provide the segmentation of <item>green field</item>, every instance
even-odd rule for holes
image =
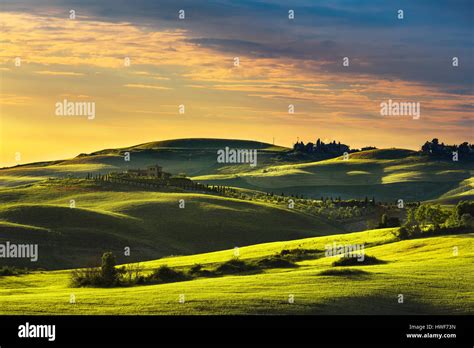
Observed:
[[[181,314],[446,314],[474,314],[474,275],[472,271],[474,256],[474,234],[436,237],[397,242],[390,228],[342,235],[319,237],[285,242],[269,243],[240,248],[240,258],[245,260],[274,254],[284,249],[303,248],[324,250],[325,244],[338,243],[366,243],[365,253],[388,262],[380,265],[349,267],[353,269],[365,270],[366,274],[345,276],[338,275],[326,276],[319,274],[328,269],[341,268],[330,265],[339,257],[326,257],[298,262],[298,268],[272,269],[259,274],[227,276],[215,278],[201,278],[183,282],[107,289],[99,288],[70,288],[69,283],[69,271],[36,272],[20,276],[0,277],[0,314],[7,314]],[[174,257],[144,263],[147,270],[163,264],[174,267],[184,267],[199,263],[205,265],[228,260],[233,257],[233,249],[194,256]],[[185,296],[185,303],[178,303],[181,293]],[[75,296],[76,304],[69,303],[71,294]],[[458,247],[458,256],[453,255],[453,247]],[[289,303],[289,295],[294,296],[294,303]],[[403,295],[403,303],[398,302],[399,294]]]
[[[474,165],[470,162],[453,162],[435,159],[409,150],[397,149],[372,150],[351,154],[348,160],[338,158],[315,161],[291,156],[289,149],[259,142],[215,139],[182,139],[150,143],[119,149],[107,149],[65,160],[21,165],[0,170],[0,242],[34,243],[39,245],[39,260],[34,265],[28,260],[4,259],[0,265],[28,267],[31,273],[15,276],[0,276],[0,314],[472,314],[474,310],[474,272],[474,233],[431,237],[403,240],[396,238],[397,228],[365,230],[377,225],[383,211],[404,220],[407,212],[392,205],[396,200],[403,199],[406,203],[422,201],[442,204],[444,210],[449,211],[461,200],[472,201]],[[300,249],[312,252],[311,257],[296,260],[296,266],[285,268],[267,268],[251,273],[201,277],[176,283],[124,286],[113,288],[75,288],[71,286],[71,269],[99,265],[102,253],[112,251],[120,264],[141,262],[147,275],[164,264],[186,273],[195,263],[211,269],[233,258],[235,246],[239,248],[239,259],[253,262],[291,250]],[[196,191],[169,185],[158,188],[132,186],[111,181],[85,179],[87,173],[104,174],[158,164],[171,174],[185,173],[199,183],[228,186],[237,195],[229,196],[208,190]],[[341,244],[364,244],[365,254],[383,260],[380,264],[336,267],[331,264],[340,257],[324,257],[325,246],[334,242]],[[225,147],[259,149],[258,166],[216,164],[216,150]],[[358,200],[366,206],[345,206],[360,209],[347,220],[329,217],[327,210],[343,209],[332,204],[333,200],[319,201],[319,197],[340,197],[344,200]],[[372,197],[392,204],[386,205],[369,202]],[[296,209],[288,207],[289,197],[296,199]],[[125,163],[123,155],[130,151],[131,161]],[[69,303],[71,294],[75,294],[76,304]],[[130,256],[124,255],[125,247],[130,247]],[[181,293],[185,295],[185,303],[179,303]],[[179,208],[179,200],[184,200],[185,208]],[[306,200],[289,195],[305,195]],[[399,304],[399,295],[403,295],[404,302]]]
[[[118,149],[107,149],[87,154],[81,154],[74,158],[51,162],[35,163],[0,169],[0,187],[14,187],[53,177],[63,178],[68,176],[84,178],[87,173],[105,173],[125,170],[131,168],[141,168],[158,163],[162,166],[164,170],[173,174],[185,173],[194,180],[207,184],[224,185],[262,191],[289,194],[301,194],[313,198],[324,196],[342,197],[344,199],[362,199],[366,196],[373,197],[380,201],[393,201],[402,198],[406,201],[416,201],[433,200],[444,196],[452,204],[456,202],[455,196],[460,193],[472,198],[472,190],[466,181],[472,178],[474,171],[474,162],[457,162],[434,159],[411,150],[397,149],[387,149],[371,150],[350,154],[349,159],[345,161],[342,157],[326,160],[315,161],[306,157],[300,158],[290,156],[290,149],[260,142],[239,140],[211,139],[179,139],[147,143]],[[220,164],[216,162],[217,150],[227,146],[231,148],[250,149],[258,149],[258,166],[253,168],[247,164]],[[126,153],[130,153],[130,162],[123,161]],[[455,194],[448,198],[450,192]]]
[[[344,199],[362,199],[366,196],[374,196],[377,200],[392,201],[402,198],[407,201],[420,201],[438,198],[454,190],[464,194],[468,188],[462,183],[472,178],[474,171],[474,164],[469,162],[464,163],[438,160],[416,154],[413,150],[387,149],[385,150],[372,150],[351,154],[346,161],[342,157],[315,162],[270,166],[249,172],[234,174],[213,174],[194,177],[193,179],[204,183],[235,186],[268,191],[303,194],[309,197],[318,198],[322,196],[340,196]]]
[[[184,255],[231,248],[266,242],[345,232],[342,227],[297,211],[269,204],[234,199],[212,195],[186,192],[157,192],[83,180],[68,179],[64,180],[49,180],[14,188],[0,190],[0,241],[14,241],[20,243],[38,243],[41,251],[41,256],[35,266],[51,269],[88,266],[95,263],[104,251],[113,251],[122,262],[124,246],[130,246],[134,260],[145,260],[170,255]],[[180,209],[178,203],[180,199],[184,199],[186,208]],[[75,200],[75,208],[70,208],[70,200]]]

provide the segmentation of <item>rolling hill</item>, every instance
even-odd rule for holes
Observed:
[[[178,139],[146,143],[118,149],[107,149],[87,154],[81,154],[74,158],[60,161],[26,164],[0,170],[0,187],[13,187],[45,179],[49,177],[85,177],[87,173],[105,173],[143,167],[158,163],[164,170],[173,174],[184,173],[201,183],[231,186],[256,190],[289,194],[301,194],[313,198],[324,196],[340,197],[344,199],[362,199],[366,196],[385,201],[393,201],[401,198],[407,201],[417,201],[432,200],[442,197],[447,198],[450,192],[464,193],[470,188],[462,183],[471,178],[474,171],[474,163],[439,160],[410,150],[398,149],[385,149],[371,150],[350,154],[349,159],[338,158],[314,162],[307,157],[290,156],[290,149],[254,141],[217,139]],[[217,149],[229,148],[258,149],[258,166],[254,169],[247,164],[217,164]],[[128,152],[132,158],[129,162],[124,161],[124,155]],[[456,203],[456,194],[447,201]]]
[[[225,139],[177,139],[146,143],[134,146],[115,149],[106,149],[87,154],[80,154],[74,158],[63,160],[19,165],[14,167],[0,169],[0,186],[15,186],[52,177],[64,177],[68,176],[85,177],[87,173],[97,174],[143,167],[159,163],[164,171],[176,174],[184,172],[189,176],[194,176],[215,173],[228,165],[216,163],[217,151],[226,147],[242,149],[257,149],[259,165],[277,164],[282,154],[290,150],[282,147],[260,142],[252,141]],[[250,165],[237,165],[239,173],[251,169]],[[130,161],[124,161],[125,153],[130,153]]]
[[[14,188],[0,190],[0,240],[21,243],[38,243],[41,252],[39,261],[33,266],[55,269],[84,266],[95,264],[102,253],[107,250],[115,251],[121,261],[125,246],[131,247],[133,260],[146,260],[174,254],[191,254],[265,242],[300,238],[325,234],[346,232],[343,228],[326,222],[316,217],[269,204],[240,200],[206,194],[183,192],[160,192],[76,179],[49,180]],[[185,208],[180,210],[178,203],[181,198],[185,200]],[[75,208],[70,208],[71,199],[75,204]],[[30,268],[29,261],[25,261]]]
[[[300,163],[301,159],[287,156],[289,149],[260,142],[218,139],[180,139],[148,143],[120,149],[106,149],[67,160],[28,164],[0,170],[0,241],[38,242],[43,255],[35,266],[53,269],[83,266],[95,263],[103,251],[113,250],[124,263],[123,251],[126,246],[131,247],[133,260],[148,260],[170,255],[182,255],[206,252],[253,244],[348,232],[356,230],[316,216],[272,204],[166,188],[159,191],[80,179],[88,173],[105,173],[159,163],[167,171],[177,174],[183,171],[193,176],[194,181],[288,195],[297,194],[316,199],[329,196],[345,199],[361,199],[374,197],[378,200],[393,201],[402,198],[405,202],[431,200],[445,204],[453,204],[462,199],[472,199],[472,175],[474,168],[472,163],[437,160],[410,150],[396,149],[372,150],[351,154],[348,160],[341,158]],[[225,147],[258,149],[259,157],[257,169],[246,165],[221,165],[216,162],[216,150]],[[186,201],[186,209],[180,209],[177,202],[182,198]],[[123,158],[126,151],[131,153],[131,162],[125,162]],[[71,199],[75,204],[75,208],[70,208]]]
[[[298,267],[270,269],[258,274],[235,275],[213,278],[200,278],[188,281],[164,284],[115,288],[71,288],[69,284],[70,274],[69,270],[39,272],[18,276],[0,277],[0,314],[78,314],[82,315],[99,314],[181,315],[220,314],[441,314],[474,314],[474,300],[472,264],[474,257],[474,234],[445,236],[399,241],[395,239],[392,229],[381,229],[342,235],[311,238],[291,241],[256,245],[240,248],[240,259],[245,260],[267,256],[293,249],[324,250],[326,244],[346,244],[365,243],[365,253],[386,262],[384,264],[346,267],[334,267],[331,263],[340,257],[320,257],[297,262]],[[169,267],[186,268],[198,263],[204,266],[226,261],[233,257],[233,249],[205,254],[169,258],[143,263],[147,271],[166,263]],[[330,274],[328,270],[349,268],[360,272]],[[68,302],[72,293],[75,297],[75,305]],[[459,255],[453,256],[453,247],[458,247]],[[178,303],[180,296],[184,295],[185,303]],[[288,302],[291,294],[295,302]],[[403,294],[403,304],[398,301]]]
[[[372,150],[351,154],[347,161],[343,157],[315,162],[269,166],[244,173],[232,174],[218,174],[198,176],[193,179],[203,183],[234,186],[266,191],[302,194],[307,197],[318,198],[322,196],[342,197],[342,199],[362,199],[366,196],[370,197],[374,196],[377,200],[394,201],[401,198],[407,201],[420,201],[438,198],[455,189],[464,190],[458,186],[464,181],[471,178],[474,171],[474,163],[466,162],[454,162],[434,159],[409,150],[394,149]]]

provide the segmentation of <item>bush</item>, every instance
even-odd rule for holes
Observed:
[[[378,228],[384,228],[395,227],[399,227],[400,225],[400,221],[398,217],[390,217],[386,215],[388,214],[384,214],[381,216],[381,220],[378,225]]]
[[[0,276],[14,276],[22,274],[27,274],[28,272],[27,268],[23,269],[11,266],[2,266],[4,267],[0,267]]]
[[[89,268],[79,269],[71,271],[71,278],[72,286],[78,287],[93,286],[103,286],[102,276],[101,273],[101,269],[96,267]]]
[[[404,240],[409,238],[409,232],[407,228],[405,227],[401,227],[396,234],[396,235],[400,240]]]
[[[257,262],[258,267],[261,268],[286,268],[297,267],[297,265],[291,261],[279,255],[275,255],[270,257],[264,258],[258,261]]]
[[[157,269],[153,271],[149,278],[152,282],[156,281],[166,283],[173,282],[184,281],[189,279],[183,272],[177,271],[165,265],[162,265]]]
[[[459,220],[465,214],[467,214],[473,217],[474,217],[474,202],[466,201],[460,201],[457,205],[455,209],[455,213]]]
[[[382,264],[386,263],[386,261],[380,260],[375,257],[367,255],[365,255],[363,260],[359,261],[357,257],[343,257],[336,261],[331,265],[336,266],[351,266],[370,265]]]
[[[194,275],[195,274],[200,274],[202,271],[202,267],[204,267],[200,264],[195,264],[194,267],[193,265],[189,271],[189,273]]]
[[[306,249],[296,248],[294,249],[290,249],[292,250],[285,249],[280,252],[280,256],[284,256],[286,258],[291,261],[299,261],[309,259],[314,259],[316,258],[323,253],[323,251],[315,249]]]
[[[233,274],[254,271],[258,269],[257,267],[251,264],[241,260],[233,259],[222,264],[217,267],[216,272],[218,274],[224,275],[225,274]]]
[[[85,286],[89,286],[108,287],[120,285],[120,273],[123,272],[123,268],[120,271],[115,268],[115,258],[111,252],[105,252],[102,257],[102,264],[100,268],[96,267],[92,267],[88,268],[73,270],[71,273],[71,278],[72,286],[80,287]]]

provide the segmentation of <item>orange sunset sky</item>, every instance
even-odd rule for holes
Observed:
[[[94,5],[78,5],[67,1],[7,2],[1,6],[0,60],[0,166],[16,165],[15,154],[21,153],[21,163],[73,157],[80,153],[165,139],[196,137],[247,139],[292,146],[298,137],[302,141],[337,140],[356,148],[364,146],[391,147],[418,149],[427,140],[437,137],[446,143],[473,142],[472,103],[472,28],[463,8],[434,12],[429,21],[422,15],[424,8],[406,2],[407,22],[400,22],[396,17],[398,7],[351,2],[352,7],[337,1],[325,1],[312,13],[311,2],[296,2],[294,21],[288,20],[288,6],[282,2],[266,3],[249,2],[244,8],[230,2],[208,3],[201,8],[195,3],[174,4],[166,1],[159,7],[140,8],[141,1],[128,3],[104,1]],[[389,100],[421,102],[421,117],[417,121],[409,117],[380,116],[380,103]],[[55,103],[64,101],[90,101],[96,104],[96,117],[92,120],[78,116],[56,116]],[[178,20],[179,8],[186,9],[186,19]],[[459,57],[459,67],[452,67],[453,56]],[[288,114],[288,104],[294,104],[295,114]],[[69,19],[71,7],[76,10],[76,19]],[[177,112],[180,104],[186,106],[184,115]],[[346,55],[351,63],[346,68],[342,63]],[[240,65],[234,67],[234,57],[239,57]],[[130,67],[125,64],[125,57],[130,57]],[[15,66],[17,56],[21,59],[21,65]]]

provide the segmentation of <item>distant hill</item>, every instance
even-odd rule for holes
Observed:
[[[351,159],[369,159],[384,160],[403,159],[407,158],[411,156],[415,156],[419,153],[412,150],[392,148],[390,149],[376,149],[358,152],[349,154]]]
[[[95,152],[90,155],[93,155],[121,151],[126,151],[143,149],[161,149],[166,148],[198,150],[215,150],[227,147],[245,149],[258,149],[262,150],[266,149],[277,150],[290,150],[287,148],[273,145],[261,142],[248,140],[228,139],[204,138],[186,138],[184,139],[176,139],[151,142],[141,144],[125,148],[104,150]]]
[[[377,200],[392,201],[403,199],[407,201],[420,201],[437,198],[454,189],[463,181],[472,177],[474,169],[474,162],[455,162],[442,159],[438,159],[409,150],[401,149],[379,149],[352,153],[346,161],[343,157],[315,162],[270,166],[243,173],[229,174],[218,174],[199,176],[193,179],[204,183],[242,187],[278,193],[282,192],[286,194],[302,194],[307,197],[318,198],[322,196],[342,197],[346,199],[370,197],[374,196]]]
[[[238,149],[258,149],[258,159],[259,165],[267,165],[279,163],[283,154],[291,149],[260,142],[243,140],[223,139],[206,139],[180,139],[151,142],[133,146],[115,149],[106,149],[87,154],[81,154],[71,159],[56,161],[26,164],[8,168],[0,169],[0,186],[14,186],[51,177],[64,177],[69,175],[76,177],[85,177],[88,172],[94,174],[121,171],[131,168],[139,168],[158,163],[167,172],[174,174],[183,173],[192,176],[216,173],[228,165],[217,163],[217,150],[227,147]],[[239,171],[252,170],[248,165],[237,165]],[[130,161],[123,160],[126,153],[130,153]]]
[[[184,172],[194,180],[206,184],[238,187],[289,196],[295,194],[316,199],[323,197],[340,197],[344,199],[361,199],[374,197],[378,201],[394,201],[402,198],[405,202],[430,200],[445,204],[454,204],[460,200],[472,199],[472,176],[474,164],[469,162],[455,162],[403,149],[375,149],[350,154],[348,160],[343,157],[311,162],[287,155],[292,150],[259,142],[217,139],[179,139],[145,144],[119,149],[102,150],[67,160],[29,164],[0,170],[0,241],[37,241],[41,247],[43,256],[37,266],[56,268],[84,266],[95,261],[106,246],[117,254],[120,262],[126,262],[121,256],[125,246],[130,246],[138,260],[150,259],[173,254],[188,254],[218,250],[258,243],[346,232],[344,227],[304,213],[265,203],[166,189],[160,192],[117,184],[112,187],[102,187],[100,183],[72,178],[83,178],[89,173],[107,173],[159,163],[165,171],[175,174]],[[240,148],[258,148],[258,166],[254,168],[246,164],[219,164],[216,160],[216,150],[226,146]],[[178,209],[178,199],[186,199],[186,209]],[[123,161],[125,152],[130,152],[131,162]],[[76,201],[76,208],[69,208],[70,199]]]
[[[474,170],[474,162],[456,162],[405,149],[375,149],[351,153],[347,161],[342,157],[330,159],[315,159],[308,155],[295,153],[291,149],[255,141],[228,139],[213,139],[197,138],[157,141],[116,149],[105,149],[66,160],[28,164],[0,170],[0,187],[14,187],[43,180],[49,177],[65,177],[69,176],[83,178],[89,173],[95,174],[122,171],[133,168],[142,168],[152,164],[159,164],[167,172],[174,174],[184,173],[194,179],[203,183],[232,186],[278,193],[295,194],[316,198],[323,196],[343,197],[343,199],[373,197],[384,201],[402,199],[409,201],[434,200],[457,188],[461,182],[472,177]],[[247,164],[225,164],[217,163],[217,150],[225,147],[258,150],[258,165],[255,169]],[[130,153],[130,162],[124,161],[125,153]],[[456,197],[451,197],[449,201],[455,201]]]

